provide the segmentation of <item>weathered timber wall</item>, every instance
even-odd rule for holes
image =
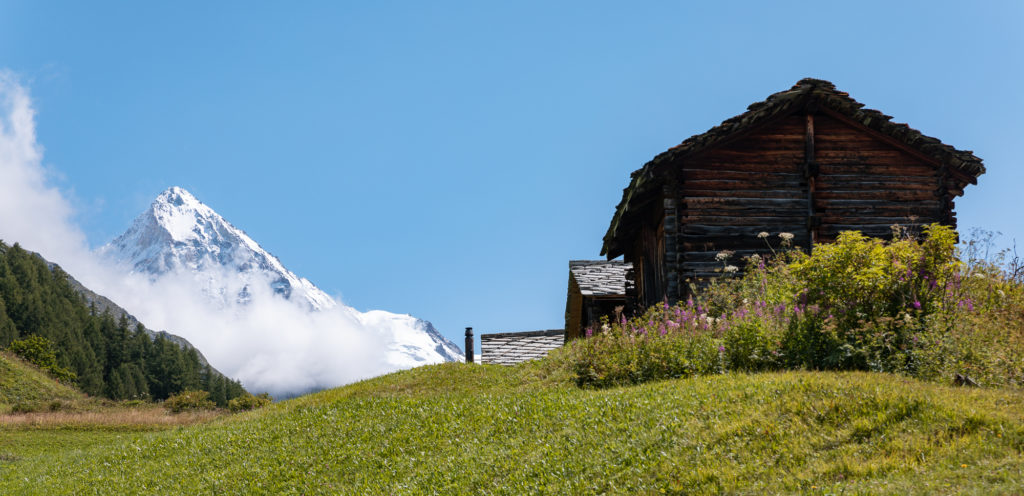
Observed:
[[[943,174],[939,166],[925,161],[837,118],[819,114],[815,118],[815,159],[819,166],[814,197],[814,210],[820,217],[819,235],[822,242],[833,241],[840,231],[858,230],[869,236],[885,237],[889,235],[893,224],[916,225],[938,222],[950,223],[952,219],[944,213],[952,210],[952,200],[943,201],[940,190],[943,186]]]
[[[761,232],[769,232],[771,245],[779,247],[779,232],[792,232],[794,245],[806,249],[817,243],[834,241],[840,231],[857,230],[871,236],[888,237],[893,225],[916,226],[936,222],[954,225],[953,198],[963,193],[956,180],[939,164],[828,113],[811,109],[784,117],[713,149],[680,159],[669,171],[660,198],[650,198],[639,232],[624,257],[634,264],[638,311],[667,299],[672,302],[686,297],[688,282],[720,276],[723,263],[715,258],[722,249],[735,251],[730,263],[742,269],[744,257],[769,251],[764,241],[756,236]]]
[[[640,226],[640,235],[633,241],[633,245],[624,255],[625,259],[634,263],[633,269],[636,299],[644,308],[661,301],[666,297],[665,272],[665,267],[664,211],[661,204],[652,204],[644,218],[648,220]]]
[[[790,232],[796,236],[795,243],[807,247],[807,184],[803,173],[805,126],[802,116],[793,115],[721,147],[686,160],[679,169],[677,246],[681,252],[680,284],[685,288],[685,281],[720,276],[723,264],[714,258],[721,249],[737,251],[730,263],[742,267],[741,257],[768,249],[763,240],[756,237],[759,232]]]

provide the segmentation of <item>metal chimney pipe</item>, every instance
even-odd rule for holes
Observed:
[[[465,334],[465,351],[466,363],[474,363],[474,343],[473,332],[472,327],[466,327]]]

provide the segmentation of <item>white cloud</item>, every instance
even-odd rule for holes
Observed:
[[[34,111],[27,91],[9,71],[0,71],[0,238],[10,242],[18,242],[37,251],[45,251],[45,256],[59,263],[65,263],[76,258],[86,245],[85,236],[72,223],[73,210],[58,189],[48,185],[47,174],[42,163],[42,148],[36,142]]]
[[[42,161],[42,148],[36,141],[34,113],[28,92],[10,72],[0,72],[0,238],[9,244],[16,242],[59,264],[89,288],[117,302],[150,328],[179,334],[194,344],[218,370],[240,380],[250,391],[268,391],[279,397],[346,383],[397,368],[387,362],[389,338],[361,324],[357,312],[341,304],[324,312],[311,313],[271,293],[268,285],[252,284],[252,305],[223,307],[212,305],[192,275],[168,275],[155,281],[138,274],[129,274],[93,254],[81,230],[74,222],[74,212],[66,198],[50,183]]]

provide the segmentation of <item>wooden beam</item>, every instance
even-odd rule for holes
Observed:
[[[809,251],[813,250],[813,246],[817,241],[817,229],[818,223],[815,213],[815,200],[816,178],[818,174],[818,168],[815,158],[815,143],[814,116],[813,112],[809,111],[806,115],[805,146],[804,169],[807,182],[807,237],[810,245],[808,248]]]

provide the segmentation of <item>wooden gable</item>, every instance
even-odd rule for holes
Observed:
[[[919,225],[937,222],[955,226],[952,201],[985,170],[979,159],[969,152],[957,150],[863,106],[827,82],[805,78],[789,90],[752,105],[748,111],[661,154],[633,174],[610,225],[602,253],[612,258],[621,254],[633,264],[637,295],[642,305],[678,298],[684,294],[686,279],[718,276],[724,264],[714,257],[722,250],[736,251],[733,260],[768,249],[758,233],[793,233],[795,245],[807,248],[816,243],[833,241],[840,231],[857,230],[873,236],[888,236],[893,225]]]

